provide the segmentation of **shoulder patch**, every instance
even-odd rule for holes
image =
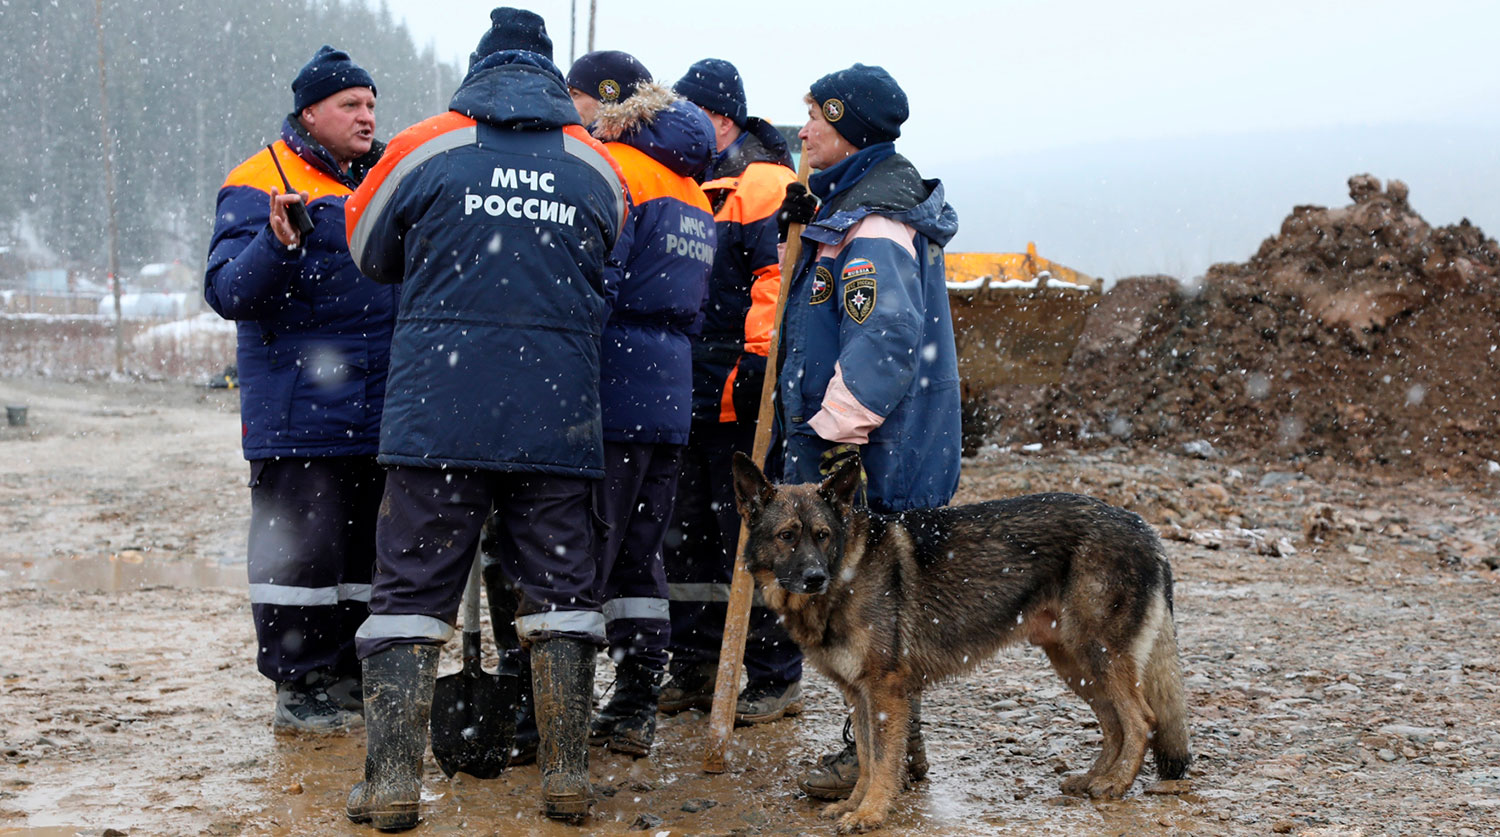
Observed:
[[[844,311],[858,324],[863,324],[875,309],[877,284],[875,279],[871,276],[864,276],[847,282],[843,288]]]
[[[875,265],[868,259],[862,258],[855,258],[847,262],[842,270],[841,278],[846,281],[857,277],[874,275],[876,271]]]
[[[815,305],[823,303],[832,297],[833,289],[833,278],[830,271],[825,267],[820,265],[816,268],[812,281],[810,304]]]

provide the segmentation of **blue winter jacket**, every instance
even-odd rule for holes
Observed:
[[[813,191],[825,199],[817,217],[803,232],[804,252],[791,284],[784,319],[779,395],[783,431],[817,436],[808,423],[819,411],[838,365],[845,386],[863,408],[884,419],[861,447],[871,507],[884,512],[945,505],[957,489],[961,451],[959,383],[942,248],[957,231],[957,215],[945,202],[941,182],[922,179],[914,167],[887,144],[869,147],[813,178]]]
[[[692,406],[692,336],[699,329],[715,252],[716,231],[710,204],[696,180],[715,154],[714,127],[701,110],[659,84],[644,83],[624,102],[603,105],[591,130],[617,160],[625,176],[633,204],[615,250],[608,276],[616,297],[603,336],[601,392],[606,441],[685,445],[689,434]]]
[[[594,478],[604,473],[599,398],[599,344],[605,313],[604,265],[625,217],[626,196],[621,175],[606,151],[582,129],[560,73],[550,61],[530,52],[501,51],[476,63],[454,96],[448,112],[415,125],[393,138],[383,159],[347,204],[351,251],[362,272],[379,282],[402,282],[379,456],[383,464],[546,473]]]
[[[346,245],[344,202],[381,153],[380,144],[343,173],[329,154],[289,116],[273,149],[293,189],[309,193],[314,230],[299,250],[287,250],[268,227],[270,190],[286,191],[268,150],[262,150],[235,168],[221,187],[205,277],[205,300],[223,318],[237,321],[237,364],[241,393],[242,443],[245,459],[374,455],[378,444],[397,291],[362,280]]]

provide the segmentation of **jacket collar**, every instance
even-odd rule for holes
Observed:
[[[281,138],[291,150],[306,162],[351,189],[357,188],[364,178],[379,160],[386,145],[378,140],[373,142],[370,151],[353,161],[348,172],[342,170],[329,151],[310,135],[295,114],[289,114],[282,125]]]
[[[895,155],[894,142],[875,143],[860,150],[834,165],[809,177],[809,190],[822,201],[825,209],[832,204],[834,198],[856,184],[877,164]]]

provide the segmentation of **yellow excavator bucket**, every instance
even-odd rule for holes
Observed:
[[[964,399],[980,398],[999,386],[1057,383],[1064,371],[1090,310],[1098,303],[1102,293],[1102,281],[1038,256],[1034,243],[1029,243],[1025,253],[949,253],[945,254],[947,283],[954,327]]]

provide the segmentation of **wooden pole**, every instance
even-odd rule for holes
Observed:
[[[714,696],[709,722],[709,737],[704,758],[704,772],[721,774],[726,768],[726,752],[732,733],[739,688],[739,675],[746,640],[754,583],[745,567],[746,528],[742,519],[718,664]],[[790,284],[801,253],[802,224],[792,224],[788,230],[786,247],[781,266],[781,277],[775,317],[775,329],[771,336],[751,456],[758,466],[764,468],[771,443],[781,327]],[[798,163],[798,179],[805,187],[810,172],[805,142]]]
[[[115,202],[115,182],[113,166],[113,145],[109,119],[104,39],[102,20],[102,0],[95,0],[95,16],[98,57],[98,75],[100,94],[100,114],[102,145],[105,175],[106,207],[108,223],[108,275],[113,295],[115,319],[115,372],[122,375],[124,351],[122,310],[118,252],[118,232]]]

